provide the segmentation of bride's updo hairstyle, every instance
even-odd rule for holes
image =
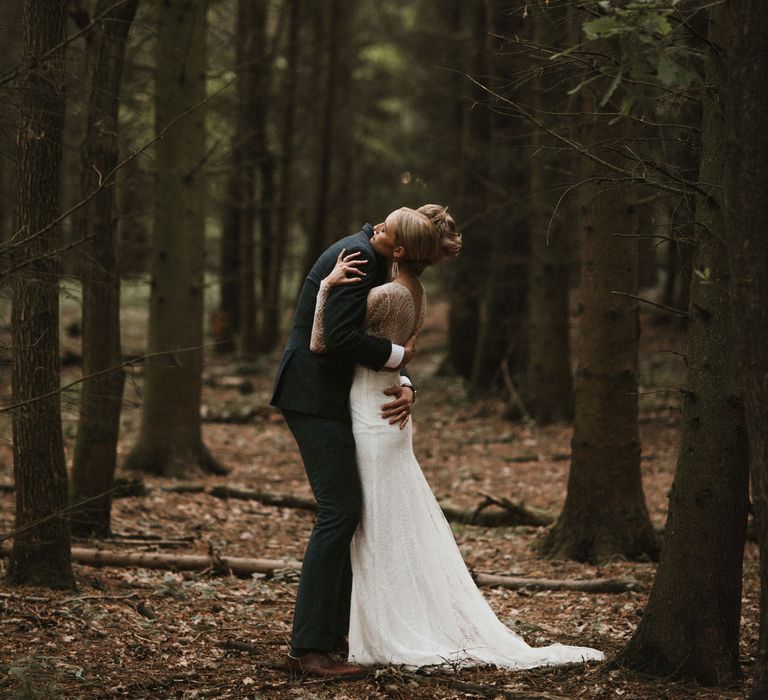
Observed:
[[[401,259],[416,276],[420,275],[426,267],[435,263],[440,257],[440,237],[438,232],[429,217],[425,214],[410,208],[403,207],[398,210],[399,216],[397,222],[396,243],[405,249],[405,257]]]
[[[462,247],[462,235],[457,231],[455,222],[452,216],[448,213],[447,208],[437,204],[427,204],[418,208],[418,212],[426,216],[432,223],[437,233],[439,249],[437,258],[433,260],[433,264],[446,257],[454,258],[458,255]]]

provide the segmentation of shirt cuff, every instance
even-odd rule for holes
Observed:
[[[407,376],[401,375],[400,376],[400,386],[405,386],[413,388],[413,384],[412,383]]]
[[[392,343],[392,348],[390,356],[388,360],[385,364],[385,367],[392,369],[395,369],[399,367],[404,357],[405,351],[404,347],[398,344]]]

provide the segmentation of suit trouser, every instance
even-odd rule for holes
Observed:
[[[283,415],[297,442],[308,478],[318,505],[317,517],[303,560],[295,609],[291,645],[295,649],[332,650],[340,638],[348,634],[352,576],[349,550],[352,537],[360,520],[362,505],[362,495],[356,460],[355,445],[351,424],[344,422],[296,412],[283,409]]]

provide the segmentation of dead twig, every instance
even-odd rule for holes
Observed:
[[[636,300],[675,314],[681,317],[687,317],[690,315],[686,312],[667,305],[649,300],[639,296],[615,290],[611,290],[611,294],[622,296]]]

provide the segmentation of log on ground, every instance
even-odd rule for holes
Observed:
[[[302,565],[297,561],[202,555],[188,555],[147,552],[126,552],[73,547],[71,551],[73,561],[91,566],[136,567],[140,568],[197,571],[211,570],[216,572],[231,573],[240,576],[249,576],[254,573],[273,575],[280,570],[298,570]],[[11,551],[11,545],[5,542],[0,548],[0,554],[7,557]]]
[[[505,498],[495,498],[483,493],[485,498],[475,509],[465,510],[446,503],[440,504],[447,521],[485,527],[518,526],[544,527],[554,522],[555,516],[547,511],[527,506],[520,502],[515,502]],[[239,488],[228,486],[216,486],[209,491],[210,495],[221,498],[228,498],[257,501],[265,505],[284,507],[316,512],[317,508],[315,499],[287,494],[280,494]],[[488,510],[489,506],[496,506],[495,510]]]
[[[93,566],[136,567],[142,568],[199,571],[208,570],[248,577],[255,572],[271,576],[280,571],[298,571],[301,567],[300,561],[233,557],[218,555],[187,555],[151,552],[126,552],[72,547],[72,561]],[[620,593],[639,589],[638,583],[629,580],[605,579],[579,580],[571,579],[560,580],[513,577],[477,573],[474,578],[478,586],[501,587],[516,589],[526,588],[534,590],[569,590],[593,593]],[[11,543],[4,543],[0,548],[0,554],[7,557],[11,551]]]

